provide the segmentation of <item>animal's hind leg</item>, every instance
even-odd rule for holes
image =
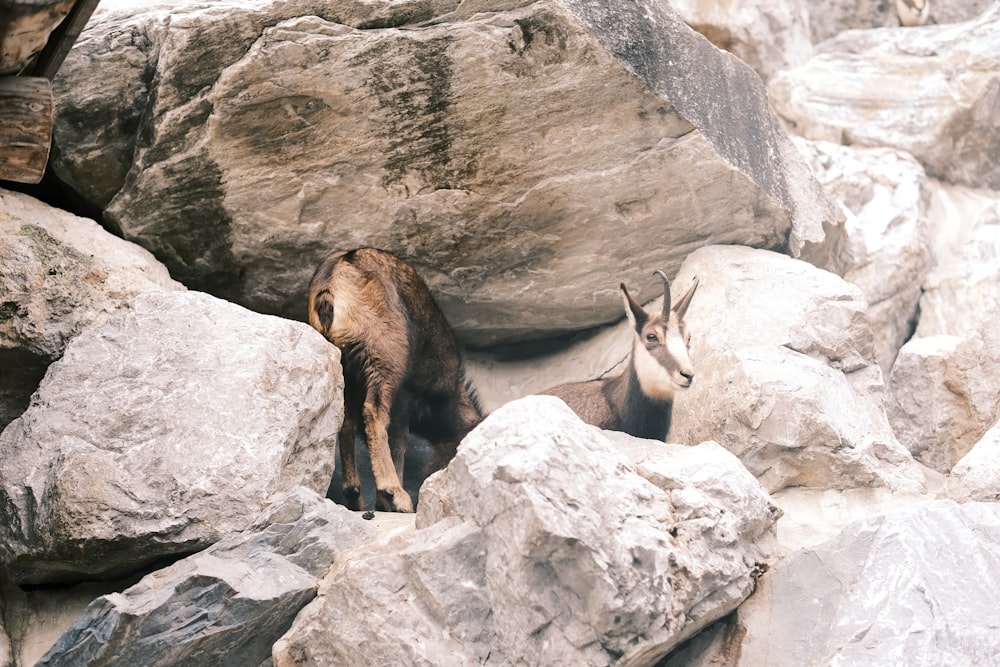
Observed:
[[[342,491],[347,508],[354,510],[364,510],[364,501],[361,491],[361,485],[355,457],[355,437],[353,420],[347,413],[346,409],[342,426],[339,433],[339,447],[342,470]]]
[[[375,391],[370,390],[364,404],[363,411],[366,433],[374,477],[376,482],[376,507],[383,510],[401,512],[413,512],[412,501],[402,485],[390,450],[389,435],[390,409],[394,393],[387,385],[379,383],[379,389]]]

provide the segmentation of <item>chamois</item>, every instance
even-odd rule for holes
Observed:
[[[689,338],[683,319],[698,285],[698,278],[679,301],[672,308],[669,282],[662,270],[653,273],[663,279],[664,297],[662,312],[656,313],[645,309],[631,297],[624,284],[620,284],[627,316],[633,327],[633,342],[630,362],[626,371],[618,376],[560,385],[543,393],[559,397],[586,422],[608,430],[617,430],[642,438],[665,440],[669,431],[675,392],[690,386],[694,377],[694,370],[687,349]]]
[[[466,381],[459,350],[452,331],[422,278],[409,266],[390,253],[371,248],[332,252],[318,265],[309,285],[308,322],[341,350],[345,381],[345,419],[339,435],[345,501],[352,510],[365,509],[355,457],[354,424],[363,424],[376,484],[376,508],[389,511],[413,512],[413,502],[402,486],[404,458],[408,446],[410,430],[428,439],[435,448],[434,469],[443,467],[453,456],[461,439],[484,418],[474,393]]]

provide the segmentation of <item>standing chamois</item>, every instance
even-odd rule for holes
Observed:
[[[621,431],[637,437],[665,441],[670,427],[673,400],[676,390],[690,387],[695,373],[687,349],[689,337],[683,319],[698,285],[698,278],[672,309],[668,278],[659,269],[654,274],[663,280],[664,300],[661,314],[647,311],[631,297],[624,284],[620,284],[626,312],[634,330],[632,351],[628,369],[619,376],[560,385],[543,393],[560,397],[584,421],[604,429]]]
[[[365,509],[355,458],[354,424],[363,424],[376,484],[376,508],[389,511],[413,512],[412,500],[402,486],[404,459],[411,431],[428,439],[436,449],[432,467],[441,468],[452,458],[461,439],[483,419],[481,410],[465,379],[459,350],[451,329],[423,280],[406,264],[393,255],[373,248],[332,252],[319,265],[309,285],[309,323],[341,350],[345,381],[345,417],[339,436],[345,501],[352,510]]]

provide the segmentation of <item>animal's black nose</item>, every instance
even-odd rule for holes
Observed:
[[[687,384],[689,385],[693,383],[694,373],[692,372],[688,373],[688,372],[681,371],[680,374],[687,380]]]

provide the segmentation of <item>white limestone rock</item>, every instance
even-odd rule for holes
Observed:
[[[988,502],[1000,502],[1000,421],[993,426],[951,470],[946,489],[949,497],[961,501],[970,500]]]
[[[808,138],[853,145],[890,147],[909,152],[923,164],[929,175],[953,184],[1000,189],[1000,121],[995,111],[996,90],[1000,82],[1000,5],[995,4],[980,17],[967,23],[927,26],[917,29],[891,28],[847,31],[817,47],[817,54],[805,65],[781,73],[770,80],[769,95],[776,112],[785,119],[794,132]]]
[[[342,417],[339,352],[308,325],[257,314],[198,292],[153,292],[136,297],[130,309],[78,335],[50,368],[27,411],[0,433],[0,557],[15,583],[69,581],[130,572],[159,557],[198,550],[245,526],[270,494],[301,484],[324,494],[333,472],[335,439]]]
[[[742,667],[796,667],[819,664],[884,665],[989,665],[1000,652],[1000,625],[994,612],[1000,585],[1000,503],[973,503],[958,505],[950,501],[928,501],[849,525],[835,540],[801,552],[780,563],[763,578],[757,591],[738,611],[737,622],[743,629],[742,640],[727,664]]]
[[[902,349],[890,377],[887,407],[889,417],[898,438],[920,462],[940,472],[947,473],[975,444],[1000,417],[1000,334],[1000,323],[994,321],[969,337],[939,336],[912,339]]]
[[[928,215],[932,186],[920,165],[909,155],[892,149],[843,146],[829,142],[796,139],[795,143],[803,153],[831,200],[840,206],[845,215],[847,232],[851,243],[853,260],[842,276],[861,288],[869,305],[869,314],[875,339],[876,355],[883,373],[887,378],[900,347],[912,335],[917,318],[917,306],[932,260]]]
[[[275,667],[297,664],[475,664],[486,660],[499,665],[536,664],[651,665],[677,644],[737,606],[749,594],[767,557],[764,548],[778,513],[759,484],[731,456],[712,443],[695,448],[670,447],[608,433],[582,423],[561,401],[552,397],[530,397],[499,408],[465,439],[454,461],[425,484],[417,514],[417,531],[403,534],[381,546],[358,549],[336,562],[324,581],[318,599],[304,609],[289,632],[274,646]],[[621,454],[631,443],[638,467]]]
[[[915,493],[923,487],[922,473],[892,432],[883,404],[884,382],[874,354],[874,340],[865,299],[857,286],[806,263],[766,251],[719,245],[698,250],[689,256],[674,282],[682,286],[699,276],[701,283],[686,316],[696,374],[693,386],[675,397],[670,442],[691,443],[714,440],[736,454],[772,493],[788,486],[839,488],[878,486]]]

